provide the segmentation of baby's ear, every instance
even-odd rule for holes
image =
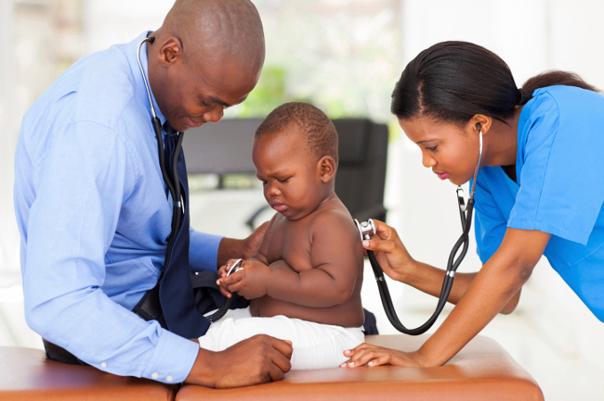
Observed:
[[[317,163],[319,176],[322,182],[326,183],[332,180],[336,174],[336,170],[337,164],[332,156],[322,156]]]

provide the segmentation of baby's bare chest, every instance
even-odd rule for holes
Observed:
[[[269,264],[275,261],[282,259],[295,270],[300,271],[307,270],[312,268],[311,248],[312,248],[311,239],[312,235],[310,226],[301,222],[280,222],[275,224],[268,239],[268,246],[267,257]]]

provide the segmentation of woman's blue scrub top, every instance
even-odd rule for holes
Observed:
[[[533,93],[533,97],[522,109],[519,120],[516,165],[517,183],[510,179],[501,167],[484,166],[479,170],[475,195],[475,231],[479,256],[484,264],[500,246],[507,227],[528,230],[535,230],[550,233],[551,237],[544,253],[552,266],[600,321],[604,320],[604,95],[575,87],[557,85],[538,89]]]

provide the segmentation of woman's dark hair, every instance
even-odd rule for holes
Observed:
[[[426,115],[447,121],[465,123],[476,114],[483,114],[502,121],[514,113],[516,106],[525,104],[531,97],[535,89],[552,85],[568,85],[596,91],[596,89],[581,79],[577,74],[561,71],[547,72],[533,77],[526,81],[522,88],[517,88],[509,67],[499,56],[483,47],[471,43],[458,41],[448,41],[435,44],[423,51],[406,66],[392,93],[391,111],[399,118],[410,118],[420,114]]]

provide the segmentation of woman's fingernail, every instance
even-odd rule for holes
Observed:
[[[351,368],[355,366],[355,363],[353,362],[348,362],[348,367],[352,367]]]
[[[364,240],[363,239],[362,244],[364,247],[368,247],[369,246],[369,242],[368,240]]]
[[[374,361],[370,361],[368,364],[369,367],[370,365],[370,367],[375,365],[375,362]]]

